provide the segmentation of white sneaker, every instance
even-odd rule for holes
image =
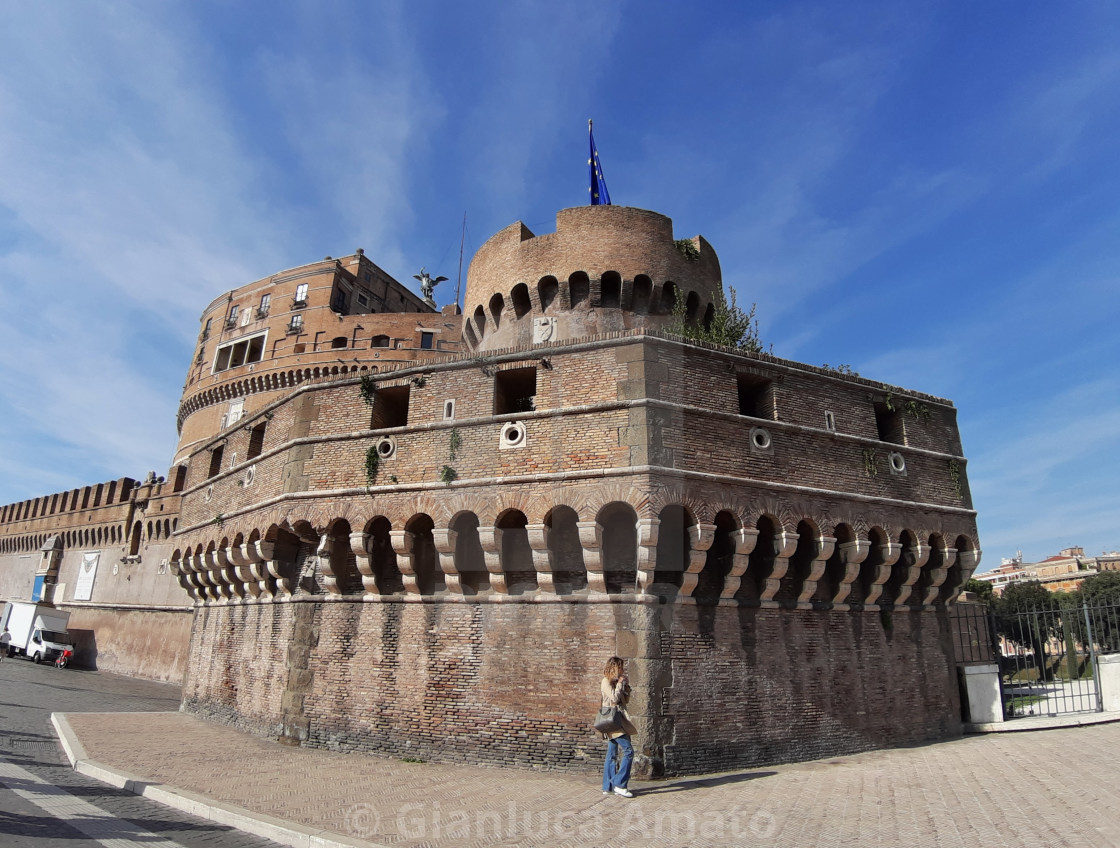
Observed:
[[[613,789],[613,793],[625,798],[632,798],[634,794],[627,789],[627,788],[619,786],[615,786]]]

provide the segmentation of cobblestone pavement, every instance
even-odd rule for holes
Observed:
[[[161,848],[264,848],[275,844],[196,817],[185,815],[143,798],[107,786],[73,771],[61,751],[49,718],[52,710],[175,710],[179,701],[179,687],[73,669],[59,670],[50,665],[36,665],[24,660],[6,659],[0,663],[0,845],[4,848],[93,848],[97,846]],[[128,738],[128,725],[121,725],[117,732]]]
[[[658,846],[962,846],[1120,846],[1120,724],[967,737],[939,744],[733,773],[633,784],[634,800],[602,795],[597,776],[420,763],[286,747],[179,713],[149,713],[140,715],[72,714],[67,717],[91,760],[271,816],[388,846],[591,846],[600,844]]]

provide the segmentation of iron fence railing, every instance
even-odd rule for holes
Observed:
[[[1100,654],[1120,652],[1120,604],[1083,603],[1079,606],[1060,606],[1055,598],[1053,605],[1029,609],[990,609],[985,604],[961,603],[954,606],[951,616],[955,659],[959,663],[998,663],[1004,713],[1007,718],[1100,711],[1102,707],[1097,659]]]

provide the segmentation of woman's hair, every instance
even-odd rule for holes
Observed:
[[[612,656],[607,662],[604,669],[604,677],[608,679],[613,685],[623,673],[624,667],[624,662],[619,656]]]

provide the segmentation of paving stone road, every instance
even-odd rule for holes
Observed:
[[[597,774],[555,773],[421,763],[288,747],[175,712],[178,696],[176,688],[103,675],[0,663],[0,714],[5,730],[0,765],[25,769],[30,778],[0,774],[0,842],[2,846],[111,845],[255,846],[271,844],[211,823],[154,807],[145,800],[97,784],[63,767],[46,721],[46,709],[61,710],[88,757],[104,766],[238,808],[369,844],[400,846],[651,846],[665,848],[721,846],[912,846],[938,848],[1049,846],[1120,848],[1120,723],[1029,732],[980,735],[938,744],[719,775],[632,784],[638,795],[633,801],[600,794]],[[43,796],[28,802],[17,790],[36,792],[37,778],[109,814],[124,841],[112,842],[84,817],[85,830],[58,831],[59,823],[45,814]]]
[[[26,660],[5,659],[0,665],[0,845],[4,848],[87,848],[141,846],[148,848],[267,848],[275,843],[183,814],[75,773],[63,755],[50,720],[51,711],[121,711],[176,710],[180,697],[178,687],[76,669],[59,670],[50,665],[37,666]],[[115,730],[126,742],[130,733],[126,725]]]

